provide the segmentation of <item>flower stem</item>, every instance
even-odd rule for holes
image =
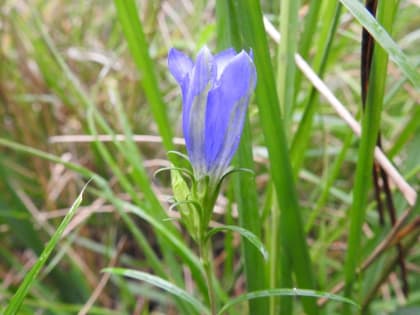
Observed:
[[[206,240],[201,239],[199,243],[199,250],[201,259],[208,288],[208,294],[210,305],[212,315],[216,315],[217,304],[216,301],[215,290],[211,260],[212,254],[210,245],[212,241]]]

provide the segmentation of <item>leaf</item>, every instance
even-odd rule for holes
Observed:
[[[238,168],[230,167],[222,176],[220,182],[221,182],[228,176],[235,173],[246,173],[250,175],[255,176],[255,172],[251,169],[245,168]]]
[[[258,195],[254,172],[253,176],[234,176],[234,190],[235,198],[237,202],[239,225],[255,234],[258,238],[262,233],[262,223],[258,208]],[[238,52],[242,47],[238,21],[236,17],[236,9],[232,1],[216,0],[217,37],[218,47],[222,50],[233,46]],[[268,288],[267,264],[253,245],[245,241],[241,249],[247,291],[256,291]],[[254,168],[254,163],[252,151],[252,138],[248,112],[246,116],[243,131],[234,162],[234,165],[246,168],[253,172]],[[261,299],[249,301],[249,314],[268,314],[269,310],[269,301]],[[234,251],[232,245],[231,236],[225,239],[226,262],[225,267],[226,272],[232,274],[233,269]],[[228,214],[226,223],[229,224],[232,216]],[[258,275],[254,270],[259,270]]]
[[[13,315],[17,314],[31,286],[36,279],[37,276],[46,262],[59,241],[65,229],[70,222],[76,211],[81,203],[83,194],[87,186],[90,181],[82,188],[82,190],[77,198],[53,235],[35,263],[30,270],[26,275],[22,283],[19,287],[15,294],[11,299],[9,304],[5,310],[3,314],[6,315]]]
[[[137,67],[138,70],[142,77],[141,83],[155,120],[157,125],[165,147],[168,151],[173,148],[172,137],[172,132],[170,123],[166,113],[166,106],[159,88],[158,80],[154,63],[149,54],[148,41],[144,33],[142,22],[139,19],[136,1],[132,0],[114,0],[118,19],[120,23],[128,45],[129,50]]]
[[[374,152],[380,130],[381,120],[381,116],[383,109],[383,101],[386,88],[388,57],[384,49],[375,46],[370,72],[365,109],[362,118],[362,128],[359,148],[358,149],[357,162],[353,186],[352,206],[348,212],[349,229],[347,241],[347,250],[344,267],[345,288],[343,293],[347,297],[351,297],[352,293],[353,285],[356,280],[356,272],[357,267],[360,263],[360,253],[362,246],[362,228],[366,218],[368,202],[368,194],[371,184],[370,175],[372,171],[374,156]],[[392,9],[394,6],[392,1],[378,3],[377,18],[385,28],[391,32],[395,14]],[[347,315],[352,314],[349,307],[345,306],[342,313]],[[387,35],[386,30],[382,31]]]
[[[401,51],[400,47],[396,44],[382,25],[378,23],[376,19],[364,8],[361,2],[352,0],[340,0],[340,1],[374,38],[377,42],[388,54],[391,60],[392,60],[399,66],[402,71],[417,89],[420,89],[420,74],[409,60],[405,54]]]
[[[217,227],[213,228],[207,233],[206,237],[207,239],[219,232],[226,231],[237,232],[243,237],[246,239],[253,245],[257,248],[264,258],[266,261],[268,258],[268,253],[263,244],[260,240],[255,234],[248,230],[244,228],[238,226],[232,225],[224,225]]]
[[[155,177],[159,174],[168,171],[170,171],[171,177],[174,171],[175,173],[175,170],[179,177],[180,176],[182,175],[187,178],[191,181],[193,180],[193,174],[187,169],[173,166],[173,164],[172,163],[170,167],[164,167],[157,170],[153,173],[153,177]]]
[[[292,264],[281,263],[279,268],[270,270],[270,278],[279,284],[272,287],[290,287],[289,278],[279,276],[279,273],[289,275],[294,273],[298,285],[307,288],[315,287],[315,277],[312,270],[312,265],[303,225],[301,211],[289,153],[289,146],[286,135],[286,127],[281,116],[280,107],[268,43],[263,23],[260,1],[248,0],[235,1],[236,9],[236,15],[244,41],[245,47],[253,49],[254,59],[259,79],[256,89],[256,100],[258,107],[259,118],[264,136],[264,141],[267,148],[270,162],[270,174],[273,184],[275,196],[282,214],[274,219],[273,244],[272,248],[276,248],[274,255],[283,251],[283,257],[275,256],[270,257],[275,263],[286,256],[290,258]],[[313,300],[303,301],[304,311],[309,315],[318,315],[318,309]],[[286,246],[292,241],[294,246]]]
[[[162,289],[171,294],[183,300],[188,303],[197,310],[201,314],[210,314],[209,310],[198,300],[194,297],[184,290],[165,280],[159,277],[143,272],[135,270],[120,268],[106,268],[101,271],[106,272],[121,276],[129,277],[130,278],[143,281]]]
[[[349,299],[336,295],[326,292],[315,291],[313,290],[299,289],[293,288],[295,289],[273,289],[257,291],[251,292],[241,295],[236,298],[232,299],[220,309],[220,311],[216,314],[220,315],[223,314],[226,310],[234,305],[251,299],[262,298],[274,297],[279,296],[300,296],[318,298],[326,298],[332,300],[349,304],[359,308],[359,305],[353,301]]]

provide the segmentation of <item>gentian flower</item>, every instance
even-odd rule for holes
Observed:
[[[240,140],[249,99],[255,88],[256,82],[256,71],[251,55],[244,51],[237,53],[231,48],[213,56],[207,47],[203,47],[198,54],[195,63],[183,53],[175,49],[170,50],[168,58],[169,69],[181,88],[183,105],[183,132],[186,143],[187,152],[194,171],[194,177],[199,181],[207,177],[211,183],[216,185],[227,171],[233,156],[237,149]]]

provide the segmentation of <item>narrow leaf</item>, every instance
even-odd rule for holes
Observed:
[[[324,298],[352,305],[359,308],[359,305],[353,301],[349,299],[336,295],[327,292],[323,292],[311,290],[298,289],[294,288],[295,289],[274,289],[258,291],[251,292],[241,295],[236,298],[232,299],[226,304],[222,308],[218,313],[218,315],[223,314],[226,310],[234,305],[251,299],[262,298],[285,296],[299,296],[317,298]]]
[[[312,289],[315,285],[315,278],[311,271],[312,266],[304,232],[296,188],[290,160],[288,144],[286,138],[284,121],[281,116],[279,103],[267,39],[263,24],[262,13],[259,1],[247,0],[235,1],[237,5],[237,17],[244,40],[244,43],[253,49],[255,62],[259,79],[256,88],[256,97],[258,105],[260,119],[266,145],[268,150],[270,162],[270,174],[272,178],[277,200],[281,210],[281,215],[276,223],[280,238],[277,243],[283,247],[284,254],[291,257],[293,268],[281,271],[290,275],[294,271],[299,286]],[[313,300],[303,301],[305,311],[310,315],[318,314],[318,310]],[[273,274],[269,276],[278,279],[278,275]],[[293,242],[294,246],[287,246]]]
[[[266,261],[268,258],[268,253],[260,239],[253,233],[250,231],[244,228],[238,226],[232,225],[222,225],[224,226],[220,226],[213,228],[208,232],[207,237],[208,238],[212,237],[214,235],[219,232],[223,232],[227,231],[236,232],[246,239],[253,245],[257,248],[264,258]]]
[[[130,278],[143,281],[162,289],[175,296],[183,300],[188,303],[201,314],[210,314],[209,310],[198,300],[194,297],[184,290],[165,280],[159,277],[143,272],[135,270],[120,268],[107,268],[102,271],[106,272],[121,276],[129,277]]]
[[[407,77],[417,89],[420,89],[420,74],[409,61],[406,55],[402,52],[400,48],[393,40],[386,30],[363,6],[361,2],[352,0],[340,0],[341,2],[352,14],[369,32],[388,54],[390,59],[396,63]]]
[[[117,15],[120,22],[129,47],[130,52],[142,78],[143,89],[147,98],[164,144],[165,148],[169,150],[173,148],[171,127],[167,116],[164,102],[160,92],[157,78],[154,67],[154,64],[149,54],[147,40],[143,30],[142,24],[138,16],[137,6],[134,0],[114,0],[117,11]]]
[[[262,221],[259,213],[258,204],[258,194],[255,176],[244,176],[238,175],[234,177],[234,188],[235,198],[237,202],[239,225],[255,234],[259,239],[262,233]],[[242,47],[238,20],[236,16],[236,9],[232,1],[218,0],[216,3],[217,31],[218,46],[225,49],[232,46],[239,51]],[[242,253],[247,292],[267,289],[268,285],[267,275],[267,265],[262,256],[258,253],[258,249],[249,242],[242,242]],[[235,161],[235,166],[244,167],[252,171],[254,170],[254,162],[252,152],[252,137],[248,113],[245,120],[243,132]],[[267,300],[259,300],[251,300],[249,303],[249,314],[269,314],[269,304]],[[231,259],[233,259],[233,249],[230,247]],[[257,275],[254,270],[260,270]]]
[[[37,276],[47,261],[49,257],[59,241],[65,229],[70,222],[75,213],[82,201],[82,196],[86,188],[88,183],[83,187],[83,188],[79,195],[64,218],[44,249],[36,262],[32,267],[25,277],[22,283],[19,287],[15,294],[11,299],[9,304],[5,310],[4,315],[13,315],[17,314],[31,286],[35,281]]]

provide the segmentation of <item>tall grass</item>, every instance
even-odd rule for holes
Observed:
[[[21,2],[5,0],[1,8],[0,111],[0,234],[0,311],[10,314],[209,314],[208,290],[197,248],[171,206],[170,180],[166,173],[154,174],[156,170],[169,165],[167,151],[175,149],[184,152],[181,129],[181,96],[166,66],[167,51],[174,46],[193,56],[205,43],[215,52],[229,47],[252,50],[258,75],[257,89],[250,106],[244,132],[234,162],[236,167],[252,169],[256,175],[236,173],[223,185],[210,226],[240,226],[213,236],[214,280],[220,314],[420,314],[418,266],[420,254],[418,245],[420,201],[414,201],[420,186],[419,163],[420,134],[418,30],[420,7],[415,0],[390,1],[380,0],[376,18],[370,15],[361,2],[348,0],[332,1],[264,1],[242,0],[190,1],[111,1],[81,2],[32,0]],[[381,226],[372,187],[372,168],[378,131],[382,135],[384,155],[396,166],[390,181],[397,217],[394,227],[389,218]],[[361,28],[368,30],[376,40],[365,112],[361,107],[360,70]],[[329,97],[319,96],[330,94],[360,122],[360,126],[348,125]],[[408,297],[402,291],[403,279],[398,267],[401,252],[407,265]],[[78,195],[88,180],[81,205]],[[319,86],[309,72],[324,80]],[[261,253],[263,247],[269,252],[266,260]],[[392,181],[399,176],[403,184]]]

